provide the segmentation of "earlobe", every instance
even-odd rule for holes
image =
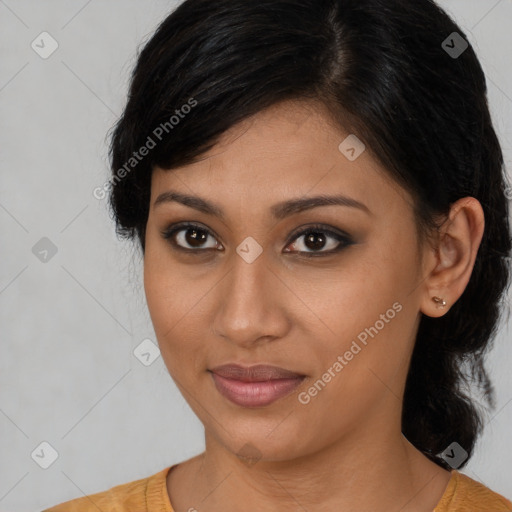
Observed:
[[[435,296],[433,296],[432,299],[435,304],[436,302],[437,307],[440,308],[445,308],[447,304],[447,302],[443,299],[439,297]]]
[[[435,261],[427,278],[424,282],[423,291],[424,295],[420,310],[426,315],[432,317],[440,317],[447,313],[452,305],[458,300],[464,291],[469,281],[483,235],[485,222],[483,210],[479,201],[471,197],[465,197],[452,204],[448,218],[439,229],[438,242],[435,248],[429,248],[431,260]]]
[[[435,296],[430,297],[430,301],[426,305],[421,307],[421,312],[430,317],[440,317],[445,315],[449,310],[451,305],[444,299],[446,298]]]

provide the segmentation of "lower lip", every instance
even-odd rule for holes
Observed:
[[[268,405],[292,392],[303,381],[304,377],[291,378],[287,379],[277,379],[269,381],[255,382],[245,382],[226,378],[212,372],[212,376],[217,390],[225,397],[235,404],[246,407],[259,407]]]

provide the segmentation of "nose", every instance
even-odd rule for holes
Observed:
[[[283,337],[289,328],[290,324],[286,307],[290,302],[289,291],[280,278],[277,270],[270,268],[263,252],[257,259],[249,263],[237,254],[233,254],[233,261],[231,269],[217,288],[215,311],[213,326],[214,333],[233,344],[246,348]]]

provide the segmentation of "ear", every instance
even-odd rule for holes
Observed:
[[[440,228],[436,247],[429,247],[424,255],[427,276],[423,284],[423,295],[420,308],[421,312],[430,317],[439,317],[444,315],[463,293],[471,276],[479,247],[483,236],[485,221],[483,210],[479,201],[472,197],[465,197],[452,204],[450,209],[449,216]],[[438,297],[446,302],[445,307],[432,299]]]

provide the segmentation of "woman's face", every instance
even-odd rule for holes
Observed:
[[[410,196],[387,176],[366,150],[356,145],[349,135],[334,128],[321,108],[314,103],[284,102],[231,129],[202,161],[167,172],[157,167],[152,175],[150,212],[147,224],[144,279],[148,307],[165,364],[188,403],[205,426],[207,436],[234,454],[248,449],[265,460],[285,460],[316,452],[348,436],[355,440],[399,430],[403,388],[419,319],[423,274]],[[211,369],[227,363],[274,365],[305,376],[291,392],[265,405],[236,404],[218,391]],[[155,202],[161,194],[173,192],[210,202],[222,216],[173,200]],[[281,204],[318,196],[347,198],[335,204],[304,208],[284,208]],[[184,222],[194,223],[197,228],[183,227],[166,239],[165,232]]]

